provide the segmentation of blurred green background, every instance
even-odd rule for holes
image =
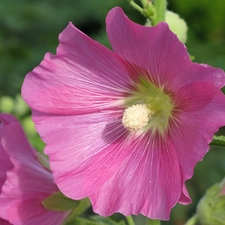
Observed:
[[[44,145],[39,139],[30,121],[29,110],[20,97],[20,89],[25,75],[36,66],[38,65],[47,51],[54,52],[58,44],[58,35],[67,25],[70,20],[81,30],[96,40],[109,47],[109,43],[105,31],[105,18],[108,11],[113,7],[118,5],[121,6],[129,17],[136,22],[143,24],[145,20],[141,15],[130,6],[126,0],[67,0],[63,1],[59,0],[3,0],[0,4],[0,111],[10,112],[17,116],[21,121],[28,135],[31,142],[37,149],[41,151]],[[208,0],[168,0],[168,9],[178,13],[187,23],[189,28],[187,45],[189,53],[195,57],[195,61],[209,64],[215,67],[219,67],[225,70],[225,24],[224,20],[225,4],[225,0],[218,0],[214,1]],[[191,180],[187,182],[189,191],[193,200],[192,204],[188,206],[177,206],[172,210],[171,217],[171,221],[162,223],[166,225],[182,225],[190,216],[194,214],[197,202],[203,194],[212,184],[221,180],[225,174],[225,150],[218,148],[212,148],[203,161],[198,164],[195,170],[195,175]]]

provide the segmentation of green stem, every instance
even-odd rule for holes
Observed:
[[[132,0],[128,0],[131,6],[142,14],[144,15],[144,10],[137,4]]]
[[[161,223],[161,221],[159,220],[152,220],[148,218],[147,217],[147,221],[146,225],[160,225]]]
[[[197,224],[198,220],[198,219],[197,215],[195,215],[189,219],[185,224],[186,225],[193,225]]]
[[[152,25],[156,25],[157,24],[156,21],[157,23],[156,18],[156,13],[154,5],[153,5],[151,0],[140,0],[142,4],[143,8],[143,15],[150,20]]]
[[[135,225],[134,221],[133,220],[132,216],[127,216],[126,219],[128,223],[128,225]]]
[[[154,5],[156,12],[156,22],[157,24],[162,21],[165,21],[165,16],[167,5],[167,1],[165,0],[154,0]]]

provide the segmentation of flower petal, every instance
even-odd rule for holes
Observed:
[[[188,83],[197,82],[209,82],[213,83],[216,87],[220,89],[225,86],[225,74],[223,70],[219,68],[214,68],[208,65],[204,64],[193,63],[191,67],[188,68],[189,76],[189,78]]]
[[[111,51],[105,47],[94,41],[76,28],[70,23],[64,31],[60,34],[59,39],[60,43],[58,47],[56,56],[47,53],[40,65],[27,75],[22,87],[22,95],[25,100],[31,107],[40,111],[56,114],[79,114],[97,111],[111,107],[115,105],[133,85],[130,77],[135,72],[125,61],[117,56]]]
[[[15,188],[13,193],[19,197],[24,195],[24,192],[27,196],[34,195],[38,192],[42,191],[45,193],[52,193],[59,190],[55,184],[54,185],[53,179],[50,172],[41,165],[38,161],[36,157],[36,153],[34,149],[30,145],[26,138],[26,137],[22,128],[18,122],[13,122],[6,126],[2,134],[2,145],[5,151],[10,155],[10,159],[14,166],[15,172],[13,175],[19,178],[12,178],[8,188],[4,187],[6,184],[3,186],[2,191],[4,191],[4,189],[9,190],[12,186],[21,188]]]
[[[6,172],[12,168],[13,166],[10,160],[9,161],[9,156],[4,150],[1,145],[0,143],[0,163],[1,167],[0,172],[0,195],[1,193],[1,189],[6,179]]]
[[[11,122],[15,122],[17,120],[12,116],[8,114],[2,113],[0,115],[0,156],[1,154],[0,161],[1,168],[0,173],[0,192],[1,194],[1,189],[6,179],[6,172],[11,169],[13,168],[13,166],[9,158],[9,156],[5,151],[2,146],[1,141],[3,131],[7,125]]]
[[[11,163],[14,167],[7,172],[7,177],[2,189],[0,196],[0,217],[1,217],[9,221],[13,224],[23,225],[38,224],[49,224],[54,225],[62,223],[64,219],[68,216],[69,212],[61,212],[63,213],[48,211],[43,207],[42,202],[48,196],[58,191],[58,189],[52,178],[50,171],[46,170],[38,161],[36,157],[36,153],[28,142],[20,124],[14,121],[6,125],[1,131],[1,142],[3,150],[8,153]],[[1,120],[2,115],[0,115]]]
[[[8,124],[13,122],[17,122],[16,118],[13,116],[9,114],[4,113],[0,113],[0,137],[2,136],[2,132],[6,125],[8,125]]]
[[[183,188],[183,189],[180,197],[178,202],[181,204],[186,205],[191,203],[192,201],[190,197],[186,187],[184,183]]]
[[[211,83],[204,82],[204,83],[197,82],[187,85],[181,89],[180,88],[179,95],[174,99],[177,101],[178,109],[174,116],[173,121],[170,125],[170,129],[169,131],[171,139],[176,147],[182,173],[184,180],[189,179],[193,174],[193,169],[197,162],[202,160],[204,155],[206,154],[209,149],[209,144],[212,140],[214,134],[219,128],[221,126],[225,125],[225,98],[224,94]]]
[[[176,203],[182,193],[182,179],[180,174],[179,163],[177,159],[176,152],[164,143],[157,141],[149,136],[139,137],[133,141],[133,136],[123,127],[120,119],[113,116],[106,119],[106,115],[100,113],[96,114],[77,116],[50,117],[47,115],[33,111],[33,118],[39,131],[42,135],[43,140],[48,144],[44,151],[49,155],[55,180],[62,192],[70,198],[77,199],[90,196],[96,212],[105,216],[110,215],[117,211],[121,212],[126,215],[142,213],[152,218],[159,218],[168,219],[170,210]],[[110,207],[107,206],[110,201]],[[56,139],[61,141],[55,142]],[[173,195],[169,194],[173,191]]]
[[[134,139],[131,145],[130,155],[117,170],[112,178],[109,179],[105,184],[100,187],[96,187],[95,192],[90,196],[93,206],[94,211],[104,216],[108,216],[116,212],[120,212],[125,215],[136,214],[142,214],[154,219],[168,220],[171,208],[175,205],[180,197],[182,190],[182,179],[180,173],[179,163],[176,152],[173,146],[168,145],[167,141],[163,140],[159,137],[152,138],[150,134],[146,134],[143,138]],[[106,207],[110,204],[110,207]]]
[[[80,199],[86,197],[94,191],[93,186],[102,184],[113,174],[117,167],[129,154],[129,148],[120,143],[128,134],[127,130],[122,126],[121,119],[118,115],[108,115],[102,112],[83,115],[56,117],[49,117],[48,115],[33,111],[33,119],[40,133],[42,138],[46,143],[45,153],[50,157],[50,164],[55,180],[61,191],[69,197],[75,199]]]
[[[18,199],[16,202],[15,200],[7,202],[7,200],[4,202],[3,200],[3,207],[8,204],[7,216],[12,224],[21,225],[42,224],[55,225],[60,225],[65,219],[68,216],[69,212],[56,212],[48,210],[47,210],[43,207],[41,203],[46,196],[47,195],[42,195],[38,195],[33,197],[34,198],[22,199]],[[33,204],[36,203],[39,202],[39,204]]]
[[[114,51],[136,67],[145,75],[147,75],[151,81],[158,85],[167,88],[165,89],[175,90],[187,83],[202,79],[213,82],[219,89],[225,85],[225,79],[224,72],[220,69],[216,69],[208,66],[195,64],[190,61],[186,48],[170,30],[166,23],[160,23],[154,27],[146,27],[135,23],[128,19],[120,7],[115,7],[109,12],[106,20],[108,36]],[[207,66],[207,70],[203,68]]]

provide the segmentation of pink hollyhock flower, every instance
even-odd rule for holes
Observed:
[[[0,122],[1,120],[0,129],[0,155],[1,153],[0,164],[1,177],[0,184],[1,189],[0,196],[0,219],[0,224],[31,225],[37,225],[41,224],[45,225],[54,225],[61,224],[70,212],[58,212],[46,210],[42,204],[42,201],[55,192],[59,191],[56,185],[53,181],[53,177],[49,171],[41,165],[37,159],[37,153],[30,145],[27,140],[22,128],[18,122],[13,116],[6,114],[0,114]],[[3,222],[3,219],[8,220]]]
[[[38,131],[46,144],[45,153],[49,156],[54,178],[61,191],[70,198],[79,199],[89,196],[92,202],[94,211],[105,217],[119,211],[125,215],[142,213],[150,218],[168,220],[171,208],[178,202],[182,204],[187,204],[191,202],[185,186],[185,181],[192,177],[194,167],[203,157],[208,150],[214,133],[220,126],[225,125],[225,97],[219,89],[225,85],[225,74],[222,70],[191,62],[185,47],[169,29],[167,23],[161,23],[154,27],[147,27],[139,25],[129,20],[120,8],[116,7],[109,12],[106,20],[108,36],[114,51],[110,50],[88,37],[70,23],[59,37],[59,44],[56,55],[47,53],[40,65],[26,76],[22,89],[22,95],[32,110],[32,117]]]
[[[0,175],[0,196],[1,194],[2,187],[6,179],[6,172],[14,167],[10,160],[8,155],[7,154],[4,150],[0,142]],[[0,225],[10,225],[12,224],[5,220],[0,217]],[[16,119],[10,117],[10,118],[6,116],[7,117],[4,117],[6,123],[10,122],[11,121],[16,121]],[[0,139],[2,135],[2,132],[4,124],[0,122]]]

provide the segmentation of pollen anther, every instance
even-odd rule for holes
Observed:
[[[138,130],[144,127],[148,124],[150,118],[154,113],[154,112],[150,110],[148,106],[145,104],[136,104],[124,110],[122,121],[123,126],[129,130],[137,131]]]

